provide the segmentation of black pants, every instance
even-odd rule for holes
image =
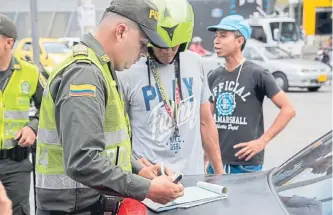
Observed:
[[[0,160],[0,166],[1,170],[0,174],[0,178],[6,190],[7,194],[9,198],[12,202],[13,208],[13,215],[29,215],[30,213],[29,197],[30,191],[31,173],[32,167],[31,163],[28,158],[19,162],[13,161],[9,159]]]

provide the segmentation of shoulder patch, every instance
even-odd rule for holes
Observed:
[[[72,51],[73,49],[73,56],[82,55],[88,56],[88,50],[87,46],[86,46],[82,44],[78,44],[74,46],[73,45]]]
[[[96,86],[88,84],[83,84],[85,85],[70,85],[69,94],[69,96],[74,97],[96,97]]]
[[[39,74],[39,81],[42,87],[45,89],[46,85],[47,85],[47,81],[45,77],[43,77],[45,76],[40,73]]]
[[[110,61],[109,57],[105,54],[104,54],[100,57],[102,61],[106,63]]]

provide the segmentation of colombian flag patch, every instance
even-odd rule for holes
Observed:
[[[69,94],[69,96],[76,97],[88,96],[89,97],[95,97],[96,95],[96,86],[87,84],[83,84],[85,85],[70,85]]]

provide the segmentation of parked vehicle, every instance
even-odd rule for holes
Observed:
[[[40,38],[39,40],[40,56],[40,61],[43,67],[49,69],[54,66],[54,65],[59,63],[65,58],[67,54],[70,50],[68,46],[63,42],[57,39],[53,38]],[[21,58],[33,61],[33,57],[32,40],[31,38],[25,38],[15,43],[14,55]]]
[[[302,38],[300,30],[297,26],[295,19],[290,17],[283,13],[276,14],[276,13],[268,15],[259,7],[257,7],[258,12],[254,12],[254,14],[250,16],[247,20],[252,29],[251,39],[252,38],[270,46],[277,46],[291,54],[291,55],[299,57],[302,54],[303,48],[305,44]]]
[[[248,59],[251,60],[267,69],[272,73],[276,80],[279,86],[286,92],[291,87],[307,88],[310,92],[318,91],[323,84],[332,76],[332,72],[330,67],[320,62],[310,60],[306,60],[298,59],[294,57],[287,52],[278,47],[266,45],[256,41],[249,41],[246,46],[243,52],[244,56]]]
[[[172,214],[183,215],[207,215],[221,215],[225,214],[230,215],[332,215],[332,130],[318,139],[305,148],[278,167],[267,171],[242,174],[237,174],[218,176],[185,176],[181,183],[185,186],[194,186],[199,180],[222,185],[228,187],[228,197],[223,200],[217,201],[186,209],[177,209],[162,213],[166,215]],[[148,210],[148,215],[158,214]]]

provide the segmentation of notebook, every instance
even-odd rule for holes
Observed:
[[[215,201],[221,200],[227,198],[227,193],[228,191],[226,187],[214,184],[199,181],[196,186],[184,188],[184,195],[167,204],[163,205],[158,203],[156,203],[149,199],[146,199],[142,201],[147,207],[156,212],[158,212],[180,208],[187,208],[204,204]]]

